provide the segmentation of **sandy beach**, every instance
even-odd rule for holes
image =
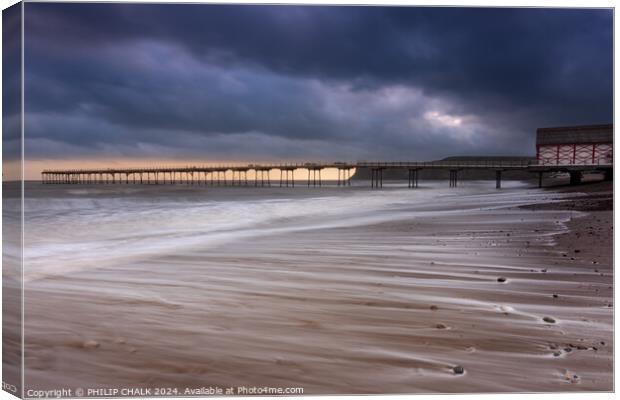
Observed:
[[[273,230],[273,223],[259,222],[252,232],[269,225],[270,230],[223,240],[213,245],[193,247],[41,277],[28,282],[25,298],[26,314],[26,389],[83,388],[173,388],[182,394],[205,387],[300,387],[305,394],[484,392],[612,391],[613,319],[612,219],[610,182],[576,188],[487,190],[480,192],[468,183],[452,192],[443,191],[430,202],[400,201],[377,207],[368,220],[337,213],[321,222],[305,228],[286,228],[307,219],[317,222],[323,213],[278,219],[281,230]]]

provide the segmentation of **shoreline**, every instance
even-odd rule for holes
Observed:
[[[563,237],[569,244],[574,222],[588,217],[570,219],[572,210],[532,209],[507,206],[503,208],[471,209],[457,213],[407,215],[401,219],[366,226],[325,228],[243,239],[224,246],[173,253],[145,261],[91,270],[31,282],[26,295],[27,325],[26,351],[27,387],[40,389],[76,385],[98,387],[153,387],[163,384],[180,388],[207,386],[253,386],[304,387],[304,394],[453,393],[612,390],[612,274],[606,258],[589,265],[591,254],[584,250],[569,256]],[[484,194],[460,203],[459,195],[447,199],[461,205],[484,200]],[[501,194],[489,204],[511,199]]]

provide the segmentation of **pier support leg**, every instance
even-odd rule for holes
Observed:
[[[572,185],[576,185],[581,183],[582,177],[582,172],[580,171],[574,171],[569,173],[570,175],[570,184]]]
[[[450,187],[457,187],[458,177],[458,170],[450,170]]]
[[[502,172],[501,170],[497,170],[496,173],[496,189],[500,189],[501,187],[501,178]]]
[[[376,188],[382,188],[383,184],[383,169],[381,168],[371,169],[371,187]]]
[[[538,187],[540,188],[544,187],[542,186],[543,180],[543,172],[539,172],[538,175]]]

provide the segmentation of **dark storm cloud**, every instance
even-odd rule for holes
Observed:
[[[171,5],[87,4],[30,4],[26,5],[26,77],[27,131],[31,153],[43,156],[70,154],[143,155],[227,155],[231,157],[302,157],[306,155],[349,158],[426,158],[460,153],[531,154],[535,127],[550,125],[607,122],[612,119],[612,14],[610,10],[512,9]]]

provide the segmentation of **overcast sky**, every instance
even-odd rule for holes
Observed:
[[[454,155],[533,155],[536,127],[612,122],[612,10],[601,10],[284,6],[77,4],[27,3],[25,20],[26,156],[30,159],[56,159],[60,160],[101,159],[310,160],[425,160]]]

